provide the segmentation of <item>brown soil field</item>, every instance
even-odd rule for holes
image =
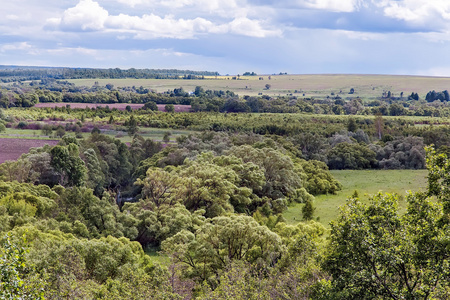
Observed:
[[[65,107],[68,105],[73,109],[78,108],[82,109],[87,108],[105,107],[107,106],[111,109],[115,108],[119,110],[125,110],[126,107],[129,106],[134,110],[138,109],[144,106],[144,104],[135,104],[119,103],[107,104],[85,103],[37,103],[34,107],[40,108],[44,108],[48,107],[52,108],[57,107]],[[174,105],[175,109],[175,112],[189,112],[191,107],[190,105]],[[165,104],[158,104],[158,111],[165,111]]]
[[[27,139],[5,138],[0,138],[0,163],[6,162],[4,161],[9,160],[17,160],[23,153],[27,153],[32,147],[41,147],[47,144],[52,145],[56,145],[58,142],[58,140],[49,140]]]

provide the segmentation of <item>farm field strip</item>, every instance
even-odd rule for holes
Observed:
[[[270,75],[271,79],[269,80],[269,75],[241,76],[239,80],[233,80],[231,76],[208,77],[203,80],[161,79],[76,79],[68,81],[79,86],[93,86],[97,80],[100,85],[113,84],[117,87],[138,86],[152,89],[158,92],[163,92],[181,87],[186,91],[194,91],[196,86],[200,86],[205,89],[218,90],[230,90],[242,96],[247,95],[253,96],[261,93],[272,96],[290,94],[309,97],[316,96],[326,96],[332,93],[339,94],[343,97],[380,97],[383,91],[390,91],[397,96],[403,91],[405,96],[413,92],[418,92],[423,98],[429,90],[443,91],[450,87],[450,78],[442,77],[410,76],[388,75],[326,74],[322,75],[316,75]],[[355,88],[355,94],[348,95],[350,88]],[[266,84],[270,84],[270,89],[266,90]],[[260,76],[264,80],[259,80]]]

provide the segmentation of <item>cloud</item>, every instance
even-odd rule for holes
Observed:
[[[76,30],[80,28],[85,31],[88,30],[99,30],[104,28],[104,23],[108,17],[108,11],[101,7],[98,3],[91,0],[81,0],[75,7],[67,9],[64,13],[60,21],[60,26],[63,28]],[[50,21],[55,23],[55,18]]]
[[[279,29],[275,30],[267,30],[262,27],[260,21],[256,20],[251,20],[242,16],[241,18],[237,18],[225,26],[228,32],[241,35],[260,38],[272,36],[281,36],[283,31]]]
[[[268,6],[273,7],[279,9],[304,9],[335,12],[352,12],[356,11],[361,7],[365,5],[365,0],[247,0],[249,4],[264,6]]]
[[[0,46],[0,52],[15,51],[31,50],[32,48],[32,46],[27,42],[19,42],[17,43],[5,44]]]
[[[141,16],[132,16],[128,14],[122,13],[118,15],[112,15],[97,3],[91,0],[81,0],[75,7],[65,10],[61,18],[48,18],[46,24],[47,28],[59,29],[67,31],[93,31],[114,32],[121,33],[123,39],[123,33],[131,33],[135,38],[142,39],[169,38],[184,39],[194,38],[199,35],[210,33],[223,34],[230,33],[260,38],[268,36],[281,35],[281,30],[276,30],[268,29],[263,26],[263,22],[240,16],[228,22],[222,23],[215,23],[204,18],[198,17],[191,19],[177,18],[172,15],[167,15],[163,17],[155,14],[145,14]],[[178,5],[194,3],[192,0],[166,0],[166,1],[179,2]],[[220,5],[225,1],[214,0],[210,2],[209,7],[213,8]],[[209,1],[201,0],[205,3]]]
[[[136,33],[136,37],[145,39],[146,38],[177,38],[181,39],[186,38],[193,38],[197,34],[207,32],[213,25],[210,21],[200,18],[187,20],[181,19],[176,19],[170,15],[163,18],[153,14],[140,17],[121,14],[118,16],[110,16],[105,23],[105,25],[108,29]]]
[[[446,0],[402,0],[398,1],[388,0],[385,0],[377,2],[378,6],[383,8],[385,16],[407,22],[413,25],[430,25],[438,27],[442,26],[449,27],[448,22],[450,19],[450,1]]]
[[[125,4],[131,7],[136,7],[134,6],[138,5],[142,4],[146,2],[145,0],[117,0],[117,2],[124,4]]]
[[[162,6],[174,10],[182,8],[193,8],[197,11],[204,11],[212,13],[219,14],[226,11],[226,12],[230,13],[230,10],[240,9],[245,5],[245,1],[240,3],[240,5],[236,4],[236,0],[115,0],[120,3],[125,4],[131,7],[139,6],[144,7],[153,7],[153,8]]]
[[[304,1],[300,1],[300,4],[310,8],[325,10],[336,12],[352,12],[356,10],[361,2],[360,0],[302,0]]]
[[[341,30],[336,31],[339,32],[351,40],[361,40],[365,41],[374,40],[378,40],[378,41],[386,39],[386,35],[385,34],[377,33],[365,32],[355,31]]]

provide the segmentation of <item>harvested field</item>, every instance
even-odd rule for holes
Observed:
[[[0,163],[6,162],[4,161],[9,160],[15,160],[19,158],[23,153],[27,153],[31,147],[41,147],[47,144],[51,145],[55,145],[60,141],[56,140],[50,140],[28,139],[4,138],[0,138]]]
[[[119,110],[125,110],[128,105],[134,110],[142,108],[145,104],[139,104],[117,103],[108,104],[92,103],[39,103],[34,106],[40,108],[44,108],[51,107],[49,108],[60,107],[65,107],[68,105],[73,109],[82,109],[89,108],[104,107],[108,106],[111,109],[115,108]],[[191,107],[190,105],[174,105],[175,112],[189,112]],[[158,104],[158,111],[165,111],[165,104]]]
[[[186,91],[191,92],[195,90],[196,86],[200,86],[205,89],[231,91],[235,92],[240,96],[248,95],[255,96],[261,93],[270,96],[293,94],[294,96],[319,97],[331,96],[331,93],[347,97],[350,89],[354,88],[354,96],[365,98],[381,97],[384,91],[391,91],[397,97],[404,91],[404,98],[413,92],[418,93],[420,97],[424,98],[427,92],[432,90],[441,91],[448,89],[450,78],[440,77],[385,75],[319,74],[315,75],[271,75],[269,80],[269,75],[247,76],[240,76],[239,80],[233,80],[231,76],[205,77],[208,79],[202,80],[167,79],[75,79],[68,81],[79,86],[93,86],[96,81],[101,87],[109,83],[117,87],[142,86],[160,92],[182,87]],[[265,88],[266,83],[271,85],[270,89]]]

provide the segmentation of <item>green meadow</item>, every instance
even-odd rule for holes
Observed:
[[[365,202],[372,196],[379,192],[388,193],[396,193],[400,195],[405,196],[409,190],[414,191],[425,191],[427,183],[426,178],[427,174],[427,170],[331,170],[332,175],[343,185],[343,189],[336,194],[320,195],[315,198],[314,206],[316,207],[314,217],[324,225],[329,227],[329,223],[337,218],[339,211],[339,207],[346,203],[346,199],[352,196],[356,190],[360,199]],[[295,224],[302,220],[302,215],[301,210],[304,204],[293,204],[283,215],[286,220],[291,224]],[[406,206],[406,200],[403,196],[399,204],[400,209],[404,210]]]

